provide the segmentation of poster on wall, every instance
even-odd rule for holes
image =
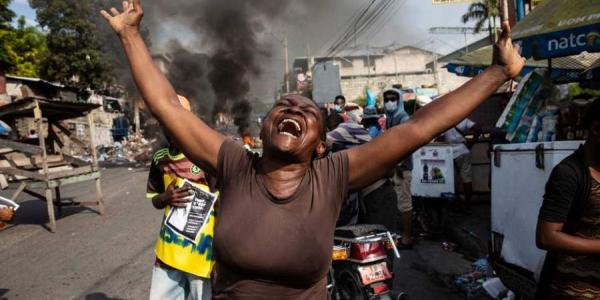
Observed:
[[[431,197],[435,198],[440,196],[445,193],[454,193],[454,171],[452,146],[448,145],[428,145],[416,151],[413,155],[413,169],[412,174],[413,176],[411,186],[413,196],[426,197]]]

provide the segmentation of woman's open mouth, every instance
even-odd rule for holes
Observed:
[[[302,132],[300,124],[296,121],[292,119],[286,118],[281,121],[278,126],[278,133],[284,135],[294,138],[299,138]]]

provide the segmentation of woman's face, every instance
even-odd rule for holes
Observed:
[[[304,97],[291,95],[277,101],[275,105],[266,118],[261,129],[261,138],[263,139],[266,152],[272,151],[294,159],[303,161],[311,159],[313,153],[322,142],[321,137],[323,133],[322,121],[322,116],[319,109],[314,102]]]

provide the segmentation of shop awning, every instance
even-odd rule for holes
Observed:
[[[561,57],[578,54],[585,51],[590,52],[600,52],[600,0],[545,0],[513,28],[512,36],[514,41],[522,46],[522,54],[527,58],[532,57],[539,59]]]
[[[596,60],[600,59],[600,53],[583,53],[583,54],[553,59],[551,63],[552,67],[551,76],[554,82],[571,82],[579,80],[582,72],[589,68]],[[492,46],[486,46],[463,56],[450,62],[446,66],[448,71],[456,74],[462,76],[472,77],[482,72],[492,63],[493,50]],[[537,69],[549,69],[549,64],[548,60],[536,60],[532,58],[527,60],[526,64],[521,73],[521,77]]]

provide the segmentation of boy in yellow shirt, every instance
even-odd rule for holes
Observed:
[[[156,260],[154,268],[149,299],[187,299],[188,295],[193,299],[210,299],[212,295],[210,277],[214,261],[212,250],[213,233],[215,220],[214,209],[210,210],[208,220],[202,228],[196,240],[192,241],[165,224],[164,220],[172,213],[177,210],[183,210],[188,204],[193,193],[189,187],[181,187],[185,179],[195,187],[206,191],[210,191],[206,173],[186,158],[170,140],[169,147],[158,150],[154,154],[150,171],[147,188],[147,198],[151,199],[155,208],[164,210],[164,216],[155,250]],[[180,98],[181,104],[189,110],[189,103],[185,98]]]

